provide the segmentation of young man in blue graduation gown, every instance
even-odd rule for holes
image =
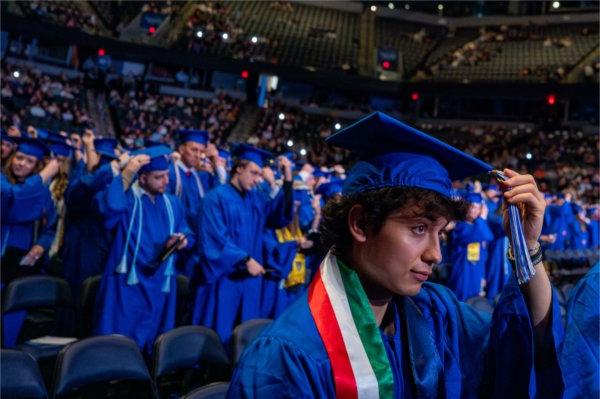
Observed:
[[[230,383],[228,398],[350,398],[363,397],[476,398],[483,391],[483,397],[510,398],[537,397],[560,397],[562,386],[555,350],[561,339],[558,308],[552,298],[552,289],[542,263],[535,264],[536,275],[519,288],[514,278],[506,288],[492,318],[458,301],[453,293],[443,286],[426,282],[434,265],[441,260],[438,236],[449,220],[464,216],[466,206],[453,200],[450,192],[452,180],[489,171],[492,167],[384,114],[376,113],[330,137],[327,142],[356,152],[367,151],[348,174],[341,199],[325,206],[322,227],[325,242],[333,245],[307,292],[256,339],[244,353]],[[508,203],[523,204],[525,208],[524,233],[526,245],[538,256],[537,241],[541,229],[544,203],[532,177],[506,169],[510,191],[504,194]],[[538,364],[534,354],[546,354],[543,364]]]
[[[226,182],[226,170],[217,162],[218,152],[215,147],[211,145],[212,153],[206,154],[209,137],[208,132],[203,130],[179,130],[178,134],[181,143],[178,149],[181,157],[169,166],[169,184],[168,191],[180,199],[184,207],[188,224],[194,233],[198,233],[200,213],[203,197],[212,189],[218,185]],[[198,250],[191,249],[181,256],[180,267],[186,276],[191,277],[192,269],[198,265]],[[200,171],[200,168],[205,159],[207,154],[215,172]]]
[[[447,284],[459,300],[465,300],[482,294],[485,289],[485,269],[488,255],[487,248],[488,242],[495,239],[487,223],[488,211],[479,193],[470,193],[465,196],[465,200],[470,204],[468,212],[464,221],[457,221],[455,226],[451,233],[451,265],[452,269]]]
[[[166,193],[169,177],[167,156],[172,151],[165,147],[152,147],[133,155],[121,173],[117,174],[107,188],[97,196],[96,201],[106,229],[111,230],[114,238],[98,293],[94,329],[94,334],[122,334],[133,338],[147,355],[151,353],[154,341],[159,334],[174,328],[176,309],[176,287],[174,255],[167,256],[171,250],[180,250],[194,243],[194,238],[186,222],[183,207],[176,197]],[[139,171],[138,180],[134,180]]]
[[[111,162],[119,162],[115,151],[118,144],[116,140],[108,138],[100,139],[95,139],[92,133],[85,133],[82,138],[86,161],[86,166],[80,175],[71,181],[65,193],[65,202],[67,209],[67,213],[65,221],[65,236],[61,255],[63,260],[63,273],[70,286],[73,297],[78,299],[82,283],[86,278],[103,273],[110,248],[110,232],[103,228],[103,220],[93,202],[95,196],[109,185],[114,178],[113,169],[119,165],[111,165]],[[122,154],[122,162],[126,162],[128,156]]]
[[[261,298],[262,276],[266,271],[263,265],[263,234],[265,227],[276,228],[286,226],[291,221],[293,209],[292,194],[292,178],[290,161],[283,157],[278,158],[283,171],[284,179],[283,188],[272,198],[256,188],[262,178],[262,168],[271,153],[246,145],[241,145],[233,152],[237,159],[232,168],[232,176],[229,183],[215,188],[204,199],[199,235],[201,255],[200,272],[194,279],[195,298],[192,309],[192,323],[207,326],[214,329],[225,344],[229,344],[233,328],[243,321],[261,317]]]
[[[15,138],[18,147],[8,160],[1,176],[0,187],[1,191],[0,200],[1,205],[0,209],[2,221],[0,239],[1,244],[2,282],[7,283],[20,276],[40,273],[55,235],[56,219],[56,210],[49,191],[49,185],[53,177],[59,172],[60,163],[54,158],[48,159],[44,165],[44,159],[51,154],[46,145],[37,139],[25,138]]]

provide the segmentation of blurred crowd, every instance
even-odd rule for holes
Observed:
[[[1,121],[3,126],[13,125],[23,128],[25,124],[43,121],[50,123],[64,130],[72,129],[77,130],[94,125],[82,102],[83,89],[81,78],[68,79],[66,75],[54,76],[42,73],[39,69],[10,65],[3,62],[1,68],[3,78],[1,83],[2,109]]]

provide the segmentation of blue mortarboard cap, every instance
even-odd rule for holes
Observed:
[[[17,151],[22,153],[28,155],[32,156],[38,159],[42,159],[49,154],[49,149],[41,140],[33,138],[25,137],[14,138],[17,143],[18,143],[18,147]]]
[[[547,200],[554,198],[552,197],[554,196],[550,193],[544,193],[544,199]]]
[[[55,155],[68,157],[71,155],[74,148],[66,142],[63,136],[63,140],[50,139],[46,139],[45,142],[50,151]]]
[[[489,184],[484,186],[484,191],[488,191],[489,190],[493,191],[498,192],[500,191],[499,186],[495,184]]]
[[[49,138],[50,134],[50,132],[40,128],[36,128],[37,138],[40,139],[45,139]]]
[[[147,148],[157,146],[164,146],[164,144],[160,142],[155,141],[148,139],[144,139],[144,147]]]
[[[325,201],[337,194],[342,194],[343,182],[341,179],[334,179],[336,180],[326,183],[322,184],[317,188],[316,193],[321,195]]]
[[[94,147],[96,152],[101,155],[109,158],[116,159],[118,158],[115,153],[115,149],[117,148],[118,144],[117,139],[107,138],[94,139]]]
[[[165,170],[169,168],[169,161],[167,156],[173,152],[169,147],[163,145],[161,146],[155,146],[135,151],[129,155],[134,156],[143,154],[148,155],[151,159],[150,163],[146,164],[140,169],[140,173],[145,173],[160,170]]]
[[[204,130],[193,130],[179,130],[178,132],[179,138],[181,143],[192,141],[201,144],[208,144],[209,133]]]
[[[228,160],[231,158],[231,154],[228,150],[222,149],[218,149],[219,157],[223,158],[227,160]]]
[[[564,193],[559,193],[555,196],[559,199],[565,199],[565,197]]]
[[[380,112],[375,112],[326,139],[328,144],[347,149],[359,155],[361,159],[350,171],[343,187],[343,193],[347,195],[387,187],[414,187],[433,190],[451,199],[451,181],[488,172],[494,168],[490,165],[418,130]]]
[[[255,147],[250,145],[244,144],[240,144],[233,150],[233,155],[239,159],[250,161],[256,163],[259,167],[263,167],[265,163],[268,159],[272,158],[272,153]]]
[[[467,202],[475,204],[481,204],[483,201],[481,194],[472,192],[466,193],[463,197]]]
[[[3,141],[7,141],[13,143],[13,144],[16,143],[16,138],[12,136],[7,135],[5,131],[2,131],[2,135],[1,133],[0,138]]]

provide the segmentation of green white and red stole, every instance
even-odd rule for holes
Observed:
[[[323,261],[308,290],[308,299],[309,307],[319,333],[329,357],[334,379],[337,398],[392,398],[394,393],[394,382],[390,364],[374,315],[357,274],[338,260],[330,251]]]

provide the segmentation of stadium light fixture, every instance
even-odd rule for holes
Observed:
[[[18,79],[20,76],[20,72],[17,70],[15,70],[12,75],[13,75],[14,78]]]
[[[395,6],[394,3],[390,2],[388,4],[388,8],[392,10],[396,7]]]
[[[339,123],[335,123],[334,128],[337,130],[341,129],[341,124]]]
[[[529,160],[533,159],[532,158],[532,154],[528,152],[526,155],[526,159]]]
[[[414,101],[418,101],[420,97],[419,93],[417,92],[413,92],[411,95],[411,100]]]
[[[407,10],[410,10],[410,4],[406,3],[404,7],[406,11]]]
[[[287,140],[286,144],[288,147],[292,147],[294,143],[293,140],[289,139],[291,140]]]
[[[303,156],[305,156],[307,154],[307,150],[303,148],[300,150],[300,155]]]
[[[151,35],[153,35],[156,31],[156,27],[152,26],[151,25],[148,29],[148,33]]]
[[[201,38],[203,37],[203,32],[202,30],[198,30],[196,33],[196,37]]]
[[[546,101],[548,105],[553,106],[556,102],[556,96],[554,94],[550,94],[546,96]]]
[[[440,3],[441,4],[438,4],[437,8],[439,11],[443,11],[444,9],[444,5]]]
[[[560,8],[560,4],[561,5],[559,1],[555,1],[552,3],[552,7],[555,9],[556,9]]]
[[[255,44],[259,41],[258,40],[257,36],[252,36],[251,41],[254,45]]]
[[[99,48],[97,53],[99,57],[100,55],[101,57],[106,55],[106,50],[103,48]]]
[[[243,79],[247,79],[249,76],[249,72],[246,70],[242,70],[241,75],[241,76]]]
[[[372,12],[376,12],[377,11],[377,7],[374,5],[373,4],[370,8],[370,9]]]
[[[284,120],[285,118],[285,114],[283,113],[279,113],[278,118],[280,120]]]
[[[229,36],[227,32],[223,32],[225,33],[222,33],[222,39],[224,40],[228,40],[229,38]]]

